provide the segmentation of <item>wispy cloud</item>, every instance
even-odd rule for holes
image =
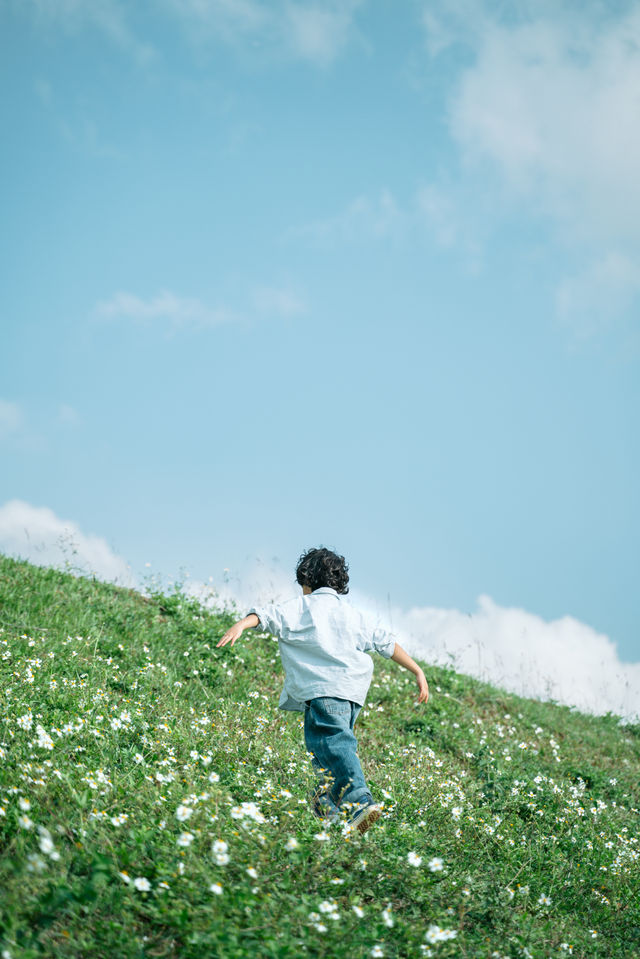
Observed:
[[[291,289],[282,287],[259,287],[253,294],[253,302],[255,309],[259,314],[267,317],[272,316],[287,318],[301,315],[306,312],[306,305],[303,299]]]
[[[303,61],[318,67],[326,67],[341,55],[356,32],[354,23],[356,12],[365,0],[206,0],[163,0],[156,8],[156,16],[163,13],[200,49],[222,43],[249,54],[254,62],[262,55]],[[129,55],[143,67],[154,62],[158,55],[153,44],[139,35],[139,31],[132,25],[131,7],[119,0],[25,0],[19,10],[31,15],[40,28],[78,34],[86,30],[97,30],[111,43]]]
[[[130,25],[126,5],[116,0],[46,0],[24,0],[20,5],[21,12],[30,14],[42,29],[57,29],[69,34],[77,34],[87,29],[99,32],[110,42],[143,66],[155,60],[157,54],[152,44],[139,38]]]
[[[188,331],[195,332],[207,330],[226,324],[247,323],[254,319],[282,318],[286,319],[303,314],[307,308],[302,297],[289,287],[258,287],[250,294],[248,305],[243,309],[230,309],[226,307],[211,307],[196,298],[183,297],[166,290],[146,299],[130,292],[119,291],[109,299],[97,304],[93,312],[95,317],[104,320],[125,319],[150,327],[158,327],[171,334]]]
[[[354,15],[363,0],[339,0],[333,3],[326,0],[321,3],[286,3],[283,8],[284,20],[284,36],[292,53],[298,58],[320,66],[326,66],[332,63],[346,47],[353,30]]]
[[[65,403],[61,403],[58,408],[57,421],[58,424],[65,427],[73,427],[79,425],[81,422],[81,417],[77,410],[72,406]]]
[[[341,210],[333,214],[290,229],[284,239],[304,239],[328,243],[360,244],[370,242],[397,243],[418,240],[430,240],[439,247],[463,252],[472,271],[478,271],[483,257],[483,244],[487,230],[475,221],[464,201],[462,188],[449,182],[441,184],[427,184],[417,187],[413,193],[402,202],[391,190],[385,188],[373,195],[357,195]]]
[[[317,2],[295,0],[165,0],[165,6],[198,45],[223,41],[238,48],[249,48],[254,60],[264,53],[305,61],[315,66],[327,67],[343,52],[354,33],[354,16],[364,0],[324,0]]]
[[[197,329],[206,329],[230,322],[237,318],[235,314],[223,308],[211,308],[206,306],[198,299],[181,297],[169,291],[162,291],[153,297],[146,299],[128,292],[120,291],[108,300],[98,303],[94,312],[99,317],[111,319],[120,318],[132,320],[145,325],[164,323],[174,332],[184,328]]]
[[[385,188],[375,196],[360,195],[352,199],[345,208],[327,217],[315,220],[290,230],[287,236],[291,238],[307,237],[312,239],[351,242],[367,239],[398,237],[404,234],[409,226],[415,211],[403,209],[392,192]]]
[[[583,338],[592,336],[610,326],[614,319],[629,312],[635,307],[636,316],[640,311],[640,261],[630,259],[628,255],[612,251],[586,266],[583,270],[562,280],[556,292],[556,311],[560,320],[571,328],[576,335]]]
[[[164,10],[177,20],[193,41],[198,43],[218,41],[229,43],[239,43],[258,34],[265,35],[271,28],[271,15],[268,7],[258,0],[163,0]]]
[[[17,434],[22,428],[25,422],[25,416],[22,407],[18,404],[12,401],[0,399],[0,440],[6,437]]]

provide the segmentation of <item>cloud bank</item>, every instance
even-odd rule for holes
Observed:
[[[501,607],[485,594],[478,598],[477,609],[470,613],[435,607],[380,606],[374,598],[352,588],[346,600],[364,611],[371,620],[394,632],[399,643],[413,656],[427,663],[451,665],[457,670],[525,697],[552,700],[596,715],[611,712],[629,721],[640,722],[640,663],[621,663],[612,639],[568,615],[550,622],[522,609]],[[39,565],[63,565],[65,559],[102,579],[129,586],[135,585],[129,566],[101,537],[86,535],[75,522],[62,520],[51,510],[14,499],[0,508],[0,552],[19,556]],[[235,608],[241,617],[253,603],[279,602],[301,594],[292,574],[286,572],[276,563],[253,558],[238,570],[225,570],[219,581],[188,581],[184,590],[210,608]],[[70,542],[74,551],[70,557]]]
[[[68,562],[72,569],[126,586],[134,586],[134,579],[126,561],[112,551],[105,539],[98,536],[85,534],[75,522],[61,519],[48,507],[36,507],[22,500],[14,499],[0,507],[0,551],[8,555],[21,558],[42,566],[63,566]]]
[[[598,715],[611,711],[629,721],[640,721],[640,663],[622,663],[611,639],[572,617],[566,616],[550,622],[522,609],[501,607],[488,596],[479,596],[476,610],[471,613],[434,607],[381,607],[374,598],[352,587],[346,600],[363,610],[375,622],[394,632],[400,644],[413,656],[428,663],[451,665],[458,671],[526,697],[550,700]],[[242,616],[253,603],[279,602],[301,593],[291,572],[290,576],[276,564],[253,560],[240,570],[227,572],[226,582],[219,584],[191,583],[189,590],[206,604],[215,607],[224,607],[233,602]]]

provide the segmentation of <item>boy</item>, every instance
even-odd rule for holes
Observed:
[[[364,703],[373,673],[373,662],[366,652],[374,650],[414,673],[419,689],[418,702],[427,702],[429,691],[423,671],[395,641],[392,634],[369,625],[362,614],[339,597],[348,592],[348,567],[343,557],[325,548],[303,552],[296,569],[296,578],[304,594],[278,605],[256,606],[224,634],[217,647],[235,643],[245,629],[258,627],[278,637],[285,682],[279,704],[280,709],[304,712],[304,740],[320,784],[312,798],[312,808],[316,817],[336,822],[344,809],[348,814],[347,822],[363,833],[381,816],[381,809],[374,801],[366,783],[356,751],[357,743],[353,730],[356,718]]]

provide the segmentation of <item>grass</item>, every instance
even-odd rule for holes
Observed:
[[[364,769],[375,798],[384,803],[383,817],[364,836],[348,834],[338,825],[325,830],[309,813],[307,800],[314,778],[304,747],[301,715],[277,710],[282,674],[276,640],[250,631],[232,648],[214,649],[237,612],[209,613],[180,591],[140,593],[0,556],[0,955],[5,959],[47,956],[128,959],[140,957],[401,957],[640,956],[640,898],[638,832],[640,727],[515,696],[445,668],[423,664],[432,691],[428,705],[417,705],[413,678],[392,662],[377,656],[373,683],[356,727]]]

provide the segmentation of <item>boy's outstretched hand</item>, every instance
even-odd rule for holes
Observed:
[[[253,628],[259,625],[259,617],[254,613],[250,613],[241,620],[238,621],[231,626],[216,645],[216,648],[224,646],[230,642],[232,647],[236,640],[240,638],[245,629]]]
[[[418,684],[419,688],[419,694],[418,703],[427,702],[429,694],[428,684],[423,672],[416,675],[416,680]]]
[[[429,695],[428,685],[423,671],[419,665],[413,660],[399,644],[395,643],[394,650],[391,659],[414,674],[419,687],[419,694],[418,703],[427,702]]]
[[[236,623],[232,626],[231,626],[216,645],[216,648],[224,646],[230,642],[232,646],[241,636],[244,630],[240,623]]]

